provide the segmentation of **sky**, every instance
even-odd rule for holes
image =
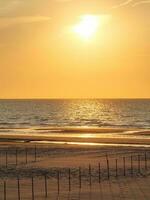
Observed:
[[[150,4],[150,0],[87,0],[0,0],[0,94],[0,98],[74,98],[150,98]],[[81,18],[86,15],[94,16],[98,17],[100,25],[93,35],[87,39],[72,31],[74,26],[81,23]]]

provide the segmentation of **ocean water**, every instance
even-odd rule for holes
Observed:
[[[117,99],[113,100],[109,99],[101,100],[81,100],[76,100],[0,100],[0,134],[19,132],[17,133],[37,133],[46,132],[48,133],[55,132],[55,128],[59,129],[61,131],[65,127],[71,128],[72,127],[81,127],[110,128],[131,128],[146,129],[150,129],[150,100],[139,100],[141,99],[133,100],[121,100]]]

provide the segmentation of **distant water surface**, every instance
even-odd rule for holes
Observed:
[[[85,127],[118,128],[138,128],[150,129],[150,99],[140,100],[116,100],[111,100],[105,99],[107,100],[0,100],[0,133],[12,133],[16,132],[23,133],[41,133],[43,129],[43,131],[51,132],[51,127],[54,130],[55,127],[62,129],[65,127]]]

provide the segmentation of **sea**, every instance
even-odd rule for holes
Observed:
[[[25,100],[0,100],[0,134],[5,134],[7,133],[12,134],[16,133],[23,134],[35,134],[33,133],[40,134],[44,133],[51,134],[56,132],[60,132],[66,128],[72,130],[72,128],[104,128],[108,129],[112,128],[135,129],[150,129],[150,99],[47,99],[29,100],[23,99]]]

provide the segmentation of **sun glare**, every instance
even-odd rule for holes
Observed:
[[[86,39],[90,38],[97,30],[99,25],[99,18],[98,16],[90,15],[85,15],[81,17],[81,21],[73,27],[73,31],[82,37]]]
[[[89,15],[84,15],[80,16],[80,21],[72,27],[72,29],[73,33],[74,33],[84,39],[88,39],[87,40],[91,38],[100,30],[102,31],[103,26],[107,24],[110,20],[111,16],[109,15],[93,15],[87,14]]]

